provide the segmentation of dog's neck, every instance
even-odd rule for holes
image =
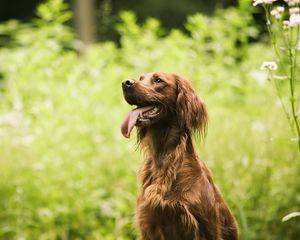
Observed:
[[[170,160],[170,156],[176,154],[178,155],[178,148],[184,154],[190,154],[194,156],[195,152],[192,140],[191,133],[187,131],[181,130],[177,123],[163,123],[161,124],[157,124],[146,129],[142,129],[139,134],[142,147],[146,149],[147,155],[153,159],[156,167],[161,168]],[[176,156],[183,158],[184,156]]]

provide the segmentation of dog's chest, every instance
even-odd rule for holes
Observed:
[[[171,207],[167,206],[161,207],[163,206],[152,207],[143,204],[139,206],[138,222],[141,228],[144,228],[148,230],[152,233],[152,236],[156,236],[155,240],[156,239],[172,239],[176,240],[189,239],[194,239],[196,232],[197,227],[192,227],[189,222],[189,218],[183,208],[179,206],[173,206]]]

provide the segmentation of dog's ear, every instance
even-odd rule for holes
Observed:
[[[187,130],[191,132],[195,131],[201,134],[205,134],[208,121],[208,115],[205,104],[192,87],[189,81],[175,74],[175,78],[177,83],[177,92],[176,111],[180,127]]]

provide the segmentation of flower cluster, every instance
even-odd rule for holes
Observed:
[[[300,8],[298,7],[300,4],[300,0],[284,0],[288,6],[289,8],[289,18],[283,21],[282,23],[283,29],[286,29],[295,27],[300,26]],[[272,10],[270,11],[270,15],[274,17],[274,18],[278,20],[282,19],[283,14],[285,10],[286,9],[282,6],[277,6]],[[270,5],[276,1],[278,0],[253,0],[253,6],[262,5]]]
[[[284,20],[283,23],[283,29],[286,29],[299,26],[300,24],[300,10],[297,6],[296,8],[291,8],[290,11],[290,15],[289,20]]]
[[[276,18],[277,19],[281,19],[282,15],[282,14],[284,11],[284,7],[280,6],[277,7],[270,12],[270,14]]]
[[[289,26],[291,27],[295,27],[299,25],[300,25],[300,14],[298,13],[296,14],[291,14],[289,20]]]
[[[278,66],[277,66],[276,62],[272,62],[271,61],[267,62],[263,62],[262,66],[261,67],[262,70],[270,70],[274,71],[277,70]]]
[[[289,9],[289,13],[292,14],[296,14],[300,12],[300,8],[298,7],[293,7]]]
[[[300,0],[283,0],[290,6],[294,6],[300,3]]]
[[[289,7],[289,12],[290,16],[288,20],[284,20],[282,23],[283,29],[286,29],[299,26],[300,24],[300,8],[295,6],[290,8]],[[282,18],[282,13],[284,12],[284,8],[283,6],[279,6],[275,8],[269,13],[273,16],[278,20]],[[296,0],[299,1],[300,3],[300,0]],[[294,5],[294,2],[293,3]]]
[[[286,21],[283,21],[283,29],[288,29],[290,26],[290,22],[288,20],[284,20]]]

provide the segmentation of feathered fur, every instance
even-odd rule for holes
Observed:
[[[136,88],[132,94],[133,99],[138,99],[138,103],[147,103],[154,99],[160,103],[164,112],[163,117],[153,124],[138,128],[138,138],[141,146],[145,153],[145,159],[139,173],[141,184],[141,192],[138,199],[137,216],[137,222],[140,229],[142,239],[157,240],[233,240],[238,239],[237,223],[235,219],[216,186],[213,182],[211,172],[197,156],[192,139],[193,132],[203,134],[206,130],[208,118],[206,107],[201,98],[196,94],[189,81],[175,74],[158,73],[144,74],[136,84]],[[165,85],[157,85],[152,82],[158,77],[165,81]]]

